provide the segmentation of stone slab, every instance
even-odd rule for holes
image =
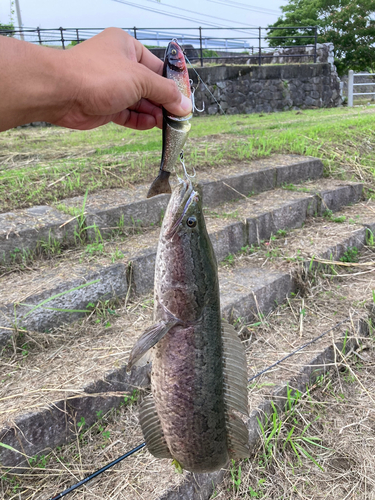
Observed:
[[[16,323],[18,327],[33,331],[39,331],[43,332],[65,323],[70,323],[86,313],[82,312],[87,309],[87,305],[91,302],[96,304],[100,300],[126,296],[127,289],[126,266],[122,263],[112,265],[100,268],[96,271],[92,271],[78,279],[70,281],[62,281],[57,285],[38,294],[32,295],[20,304],[11,304],[0,308],[0,347],[5,345],[12,333],[12,323]]]
[[[295,183],[297,178],[299,183],[309,180],[312,180],[320,178],[323,176],[323,165],[320,159],[311,158],[309,161],[292,163],[290,165],[276,166],[276,181],[275,183],[276,187],[280,187],[284,185],[284,184]]]
[[[344,206],[356,203],[362,199],[363,184],[359,183],[351,183],[337,188],[320,191],[318,195],[318,204],[317,215],[322,216],[328,210],[335,212],[339,210]]]
[[[56,240],[62,245],[71,247],[74,243],[74,232],[78,222],[75,220],[67,222],[72,218],[64,214],[49,206],[36,206],[29,208],[20,210],[16,210],[12,212],[0,214],[0,264],[17,261],[25,254],[30,256],[35,250],[43,248],[43,242],[47,243]]]
[[[205,206],[212,207],[228,201],[270,190],[286,182],[300,183],[308,179],[320,178],[324,170],[321,161],[315,158],[291,156],[282,161],[277,156],[273,165],[271,159],[263,164],[259,162],[249,163],[248,169],[242,165],[238,173],[231,173],[233,168],[228,169],[227,173],[213,170],[209,175],[201,175]],[[86,197],[82,196],[61,201],[68,208],[85,210],[85,225],[89,239],[95,241],[98,228],[102,237],[108,237],[117,229],[140,226],[147,227],[160,223],[168,203],[169,195],[162,195],[147,199],[146,194],[148,186],[142,185],[127,189],[106,190]],[[0,215],[0,261],[8,262],[24,252],[31,253],[51,238],[55,239],[65,246],[74,246],[74,231],[77,226],[76,219],[64,225],[72,217],[62,213],[49,206],[39,206]]]
[[[259,213],[254,217],[246,219],[247,224],[249,245],[254,244],[259,244],[261,240],[266,240],[270,238],[272,234],[276,234],[279,230],[300,228],[305,222],[307,217],[315,213],[317,205],[317,201],[315,197],[307,194],[305,197],[297,200],[289,201],[282,206],[274,210],[267,211],[262,213],[259,208]]]
[[[95,382],[84,388],[81,395],[71,397],[58,401],[42,410],[24,414],[14,420],[13,425],[9,425],[0,430],[0,442],[19,450],[32,457],[43,450],[51,449],[71,441],[74,437],[74,429],[83,416],[87,425],[91,426],[97,419],[97,411],[105,412],[113,408],[117,408],[123,401],[123,394],[132,392],[135,388],[148,386],[150,382],[150,369],[148,365],[139,368],[133,367],[131,373],[127,375],[125,367],[105,375],[103,380]],[[8,449],[0,448],[0,464],[6,467],[15,467],[21,465],[27,465],[23,456]],[[114,395],[110,393],[119,393]]]
[[[279,304],[284,302],[290,293],[294,291],[294,285],[293,280],[289,273],[270,272],[259,268],[251,268],[245,267],[236,269],[230,272],[223,273],[219,272],[219,277],[221,296],[221,306],[224,317],[231,321],[238,318],[242,318],[246,321],[251,321],[257,318],[264,317]]]

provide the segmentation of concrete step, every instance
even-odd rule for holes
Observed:
[[[244,341],[247,351],[249,378],[321,334],[337,326],[326,335],[249,383],[249,403],[251,411],[248,423],[250,444],[252,448],[257,445],[259,438],[259,420],[264,423],[267,415],[271,415],[273,411],[272,402],[281,413],[287,399],[287,387],[303,392],[332,367],[339,368],[342,361],[340,352],[345,348],[345,354],[362,342],[368,334],[368,320],[373,317],[373,311],[367,307],[372,302],[371,289],[375,286],[371,273],[347,276],[347,270],[338,271],[341,277],[333,273],[330,278],[322,279],[315,275],[315,286],[305,291],[304,297],[290,298],[288,304],[278,306],[271,315],[261,314],[256,324],[250,325],[247,337]],[[27,414],[22,422],[13,417],[13,426],[0,434],[0,441],[20,449],[20,439],[25,453],[33,455],[40,452],[31,447],[33,435],[40,441],[46,432],[51,434],[55,424],[52,416],[60,414],[66,428],[70,424],[70,440],[75,438],[76,444],[60,448],[57,454],[51,454],[42,480],[40,476],[41,469],[37,467],[23,479],[19,477],[20,491],[37,484],[40,500],[48,499],[84,476],[97,469],[143,441],[136,415],[136,408],[123,407],[117,414],[113,413],[105,422],[105,428],[110,437],[106,440],[101,432],[92,431],[82,432],[76,425],[82,420],[82,413],[78,412],[69,416],[71,404],[75,405],[75,400],[66,398],[64,408],[54,409],[53,403],[44,410],[44,420]],[[122,498],[119,492],[132,500],[141,495],[151,500],[208,499],[216,487],[228,473],[224,470],[211,474],[196,475],[185,472],[180,475],[174,473],[169,460],[155,460],[145,449],[118,465],[112,473],[103,474],[100,480],[88,485],[85,491],[85,498]],[[91,395],[90,411],[94,413],[105,409],[105,389],[100,396]],[[360,256],[360,263],[373,260],[373,248],[364,248]],[[1,461],[3,465],[17,456],[1,449]],[[55,472],[60,471],[57,491]],[[112,338],[111,345],[121,346]],[[10,437],[18,432],[18,440]],[[108,393],[107,398],[119,397]],[[77,436],[81,431],[83,435],[77,441]],[[257,297],[259,291],[252,287]],[[47,405],[46,398],[40,405]],[[272,280],[264,286],[272,286]],[[97,381],[96,394],[100,387]],[[88,426],[93,421],[85,420]],[[30,427],[25,426],[28,418]],[[78,399],[84,399],[81,392]],[[98,411],[97,400],[101,403]]]
[[[25,260],[30,260],[35,253],[49,253],[52,249],[73,247],[86,237],[94,242],[99,230],[102,238],[107,238],[117,232],[123,232],[135,227],[148,227],[159,224],[168,203],[169,195],[162,195],[149,199],[145,198],[149,185],[141,185],[126,189],[107,190],[86,197],[82,196],[64,200],[55,207],[41,206],[0,214],[0,265],[7,266]],[[284,184],[301,182],[311,179],[319,179],[323,174],[323,165],[319,159],[294,155],[276,155],[272,157],[200,173],[199,178],[203,185],[204,198],[206,206],[212,207],[223,202],[273,189]]]
[[[90,425],[97,420],[97,413],[120,405],[125,391],[131,392],[134,387],[146,387],[148,383],[148,366],[133,369],[130,375],[126,374],[124,363],[135,340],[151,323],[152,308],[149,300],[138,301],[133,307],[115,309],[107,306],[92,319],[69,327],[65,326],[48,334],[38,334],[21,331],[21,354],[26,351],[23,362],[19,360],[20,354],[17,350],[13,363],[3,360],[1,378],[4,382],[0,415],[0,441],[17,449],[21,441],[24,453],[33,456],[45,448],[58,446],[74,437],[74,422],[83,418]],[[304,227],[296,230],[253,251],[239,255],[233,262],[220,267],[221,302],[223,314],[232,323],[262,321],[279,304],[283,303],[290,294],[304,287],[305,275],[298,272],[305,261],[310,269],[310,261],[320,255],[338,258],[355,245],[360,250],[365,244],[365,228],[351,223],[337,223],[323,219],[307,222]],[[0,449],[0,461],[10,467],[21,463],[23,457],[9,450]],[[308,242],[307,249],[302,242]],[[7,377],[11,369],[12,377]],[[28,354],[32,347],[33,355]]]
[[[18,328],[29,330],[44,331],[83,316],[87,310],[87,304],[126,296],[130,290],[139,295],[147,293],[153,289],[154,269],[159,230],[155,229],[144,234],[135,235],[124,240],[114,240],[105,244],[105,251],[92,255],[90,251],[98,247],[89,247],[84,251],[72,252],[58,261],[39,262],[35,264],[35,270],[18,274],[12,273],[4,277],[0,285],[0,346],[6,344],[11,337],[15,321]],[[335,210],[349,202],[356,203],[361,197],[362,185],[357,183],[334,182],[322,181],[301,184],[300,191],[292,191],[280,188],[232,203],[225,204],[213,212],[207,211],[207,224],[218,262],[246,247],[260,242],[278,231],[302,226],[310,215],[323,213],[323,209]]]

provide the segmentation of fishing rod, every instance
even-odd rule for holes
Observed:
[[[49,500],[57,500],[63,497],[89,481],[93,479],[102,473],[131,455],[135,453],[146,446],[146,443],[144,442],[125,454],[113,461],[84,479],[72,486],[55,496]]]
[[[60,493],[56,496],[49,499],[51,500],[57,500],[65,496],[84,484],[85,484],[121,461],[133,454],[137,452],[146,446],[145,441],[139,445],[110,463],[105,466],[79,482]],[[351,317],[349,317],[337,323],[332,327],[310,341],[307,342],[298,348],[274,363],[256,374],[252,377],[248,379],[248,383],[249,382],[259,377],[263,374],[310,345],[314,343],[322,338],[326,335],[346,322],[351,321]]]

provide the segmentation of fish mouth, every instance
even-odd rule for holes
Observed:
[[[168,238],[172,238],[176,233],[179,226],[191,205],[198,201],[199,193],[195,189],[190,179],[183,179],[180,183],[174,190],[170,201],[171,209],[167,217],[167,229],[164,235]]]
[[[169,66],[176,71],[179,72],[183,71],[184,67],[185,59],[183,51],[181,47],[178,43],[176,39],[173,39],[169,44],[167,48],[165,57],[167,61]]]

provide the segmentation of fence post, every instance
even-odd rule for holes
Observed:
[[[40,29],[39,27],[37,28],[38,36],[39,44],[42,45],[41,35],[40,33]]]
[[[137,39],[137,31],[136,27],[133,28],[134,34],[134,38]]]
[[[259,66],[261,66],[261,27],[259,27]]]
[[[318,62],[317,61],[317,32],[318,26],[315,26],[314,44],[314,63]]]
[[[65,46],[63,34],[63,28],[61,27],[58,29],[60,30],[61,38],[62,46],[65,51]]]
[[[79,35],[79,31],[80,30],[76,29],[77,40],[77,44],[81,43],[80,42]]]
[[[349,70],[348,81],[348,107],[353,107],[353,90],[354,76],[354,72],[353,70]]]
[[[202,38],[202,29],[203,28],[199,27],[199,31],[200,45],[200,55],[201,67],[203,67],[203,55]]]

